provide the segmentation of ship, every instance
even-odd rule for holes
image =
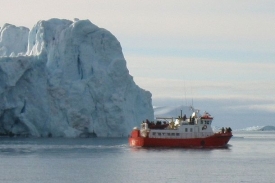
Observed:
[[[229,127],[221,128],[219,132],[214,132],[211,125],[214,118],[207,111],[202,115],[200,114],[200,110],[194,109],[192,106],[190,107],[191,113],[190,117],[186,117],[186,115],[182,115],[182,110],[181,115],[175,118],[173,117],[157,117],[155,121],[151,122],[147,120],[141,123],[140,130],[138,127],[134,127],[130,135],[128,140],[130,146],[135,147],[171,147],[194,148],[216,148],[227,147],[228,143],[232,136],[232,129]]]

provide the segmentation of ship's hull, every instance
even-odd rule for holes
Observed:
[[[129,139],[129,145],[135,147],[181,147],[185,148],[200,147],[225,147],[232,136],[232,134],[230,133],[226,133],[220,134],[222,133],[218,133],[211,136],[203,138],[183,138],[185,139],[177,138],[155,138],[136,136],[131,136]]]

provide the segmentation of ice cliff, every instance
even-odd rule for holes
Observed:
[[[0,134],[9,134],[44,137],[49,136],[55,136],[72,137],[85,136],[94,131],[100,136],[127,136],[132,128],[147,118],[152,120],[154,116],[150,92],[142,89],[136,85],[128,71],[119,41],[108,31],[93,24],[88,20],[79,20],[73,21],[57,19],[52,19],[45,21],[39,21],[30,31],[26,28],[6,24],[1,28],[0,51]]]

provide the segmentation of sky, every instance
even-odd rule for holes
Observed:
[[[228,124],[235,128],[243,128],[251,126],[275,125],[275,1],[271,0],[166,0],[155,1],[151,0],[135,0],[131,1],[125,0],[105,0],[101,1],[91,0],[46,0],[42,1],[28,0],[1,0],[0,15],[0,27],[5,23],[31,28],[40,20],[47,20],[51,18],[56,18],[73,20],[75,18],[88,19],[97,26],[107,29],[116,36],[121,44],[130,74],[134,77],[134,81],[142,88],[151,92],[153,105],[158,106],[193,105],[197,108],[209,111],[222,126]]]

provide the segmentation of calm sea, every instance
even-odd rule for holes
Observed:
[[[259,183],[275,183],[275,132],[235,132],[234,137],[230,140],[228,148],[216,149],[182,149],[178,148],[174,149],[168,148],[129,148],[127,138],[70,139],[58,138],[0,138],[0,183],[6,183],[106,183],[145,183],[149,182],[168,183],[177,183],[182,182],[193,183],[210,183],[217,182],[244,183],[248,182]]]

